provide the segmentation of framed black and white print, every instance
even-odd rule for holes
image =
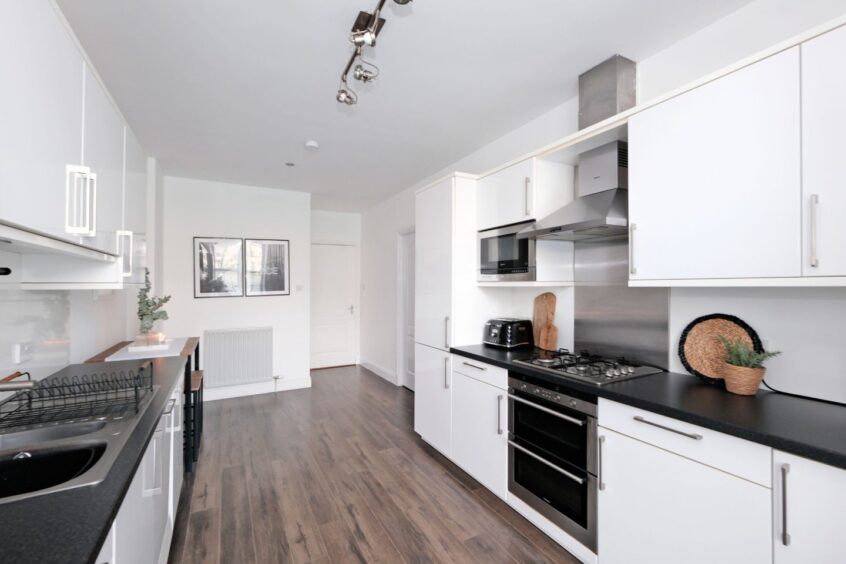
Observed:
[[[243,296],[243,241],[239,238],[223,238],[195,237],[193,246],[194,254],[194,298],[235,297]]]
[[[245,277],[246,296],[269,296],[290,295],[289,240],[245,239],[246,272]]]

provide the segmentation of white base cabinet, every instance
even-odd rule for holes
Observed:
[[[841,469],[775,450],[773,456],[773,506],[774,560],[775,564],[837,563],[846,561],[846,540],[844,536],[846,525],[846,471]]]
[[[767,488],[605,428],[599,429],[602,452],[601,480],[604,486],[598,497],[598,554],[600,564],[733,564],[766,564],[772,562],[771,525],[771,490]]]
[[[502,499],[506,499],[507,495],[508,442],[507,391],[462,374],[453,368],[452,377],[452,460],[480,483]],[[453,365],[460,359],[453,357]],[[482,365],[474,362],[475,365],[486,368]]]
[[[159,564],[167,562],[175,519],[175,512],[182,485],[183,465],[183,414],[182,410],[183,386],[181,382],[173,392],[159,421],[97,559],[97,564]]]
[[[415,347],[415,367],[414,430],[428,443],[447,457],[451,457],[452,431],[451,413],[452,407],[452,394],[450,353],[417,343]]]

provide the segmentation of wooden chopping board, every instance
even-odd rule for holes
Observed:
[[[547,292],[539,295],[534,299],[533,324],[533,334],[535,345],[541,349],[553,351],[557,350],[558,332],[557,328],[554,324],[555,311],[557,299],[554,293]]]

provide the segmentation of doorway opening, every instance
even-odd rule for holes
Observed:
[[[397,310],[398,314],[397,333],[397,384],[414,391],[414,362],[415,304],[415,233],[412,231],[398,234],[398,275]]]

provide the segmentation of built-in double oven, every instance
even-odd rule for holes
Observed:
[[[511,371],[509,375],[509,435],[508,439],[509,493],[523,501],[595,553],[597,545],[596,525],[597,521],[596,440],[596,397],[562,390]]]

